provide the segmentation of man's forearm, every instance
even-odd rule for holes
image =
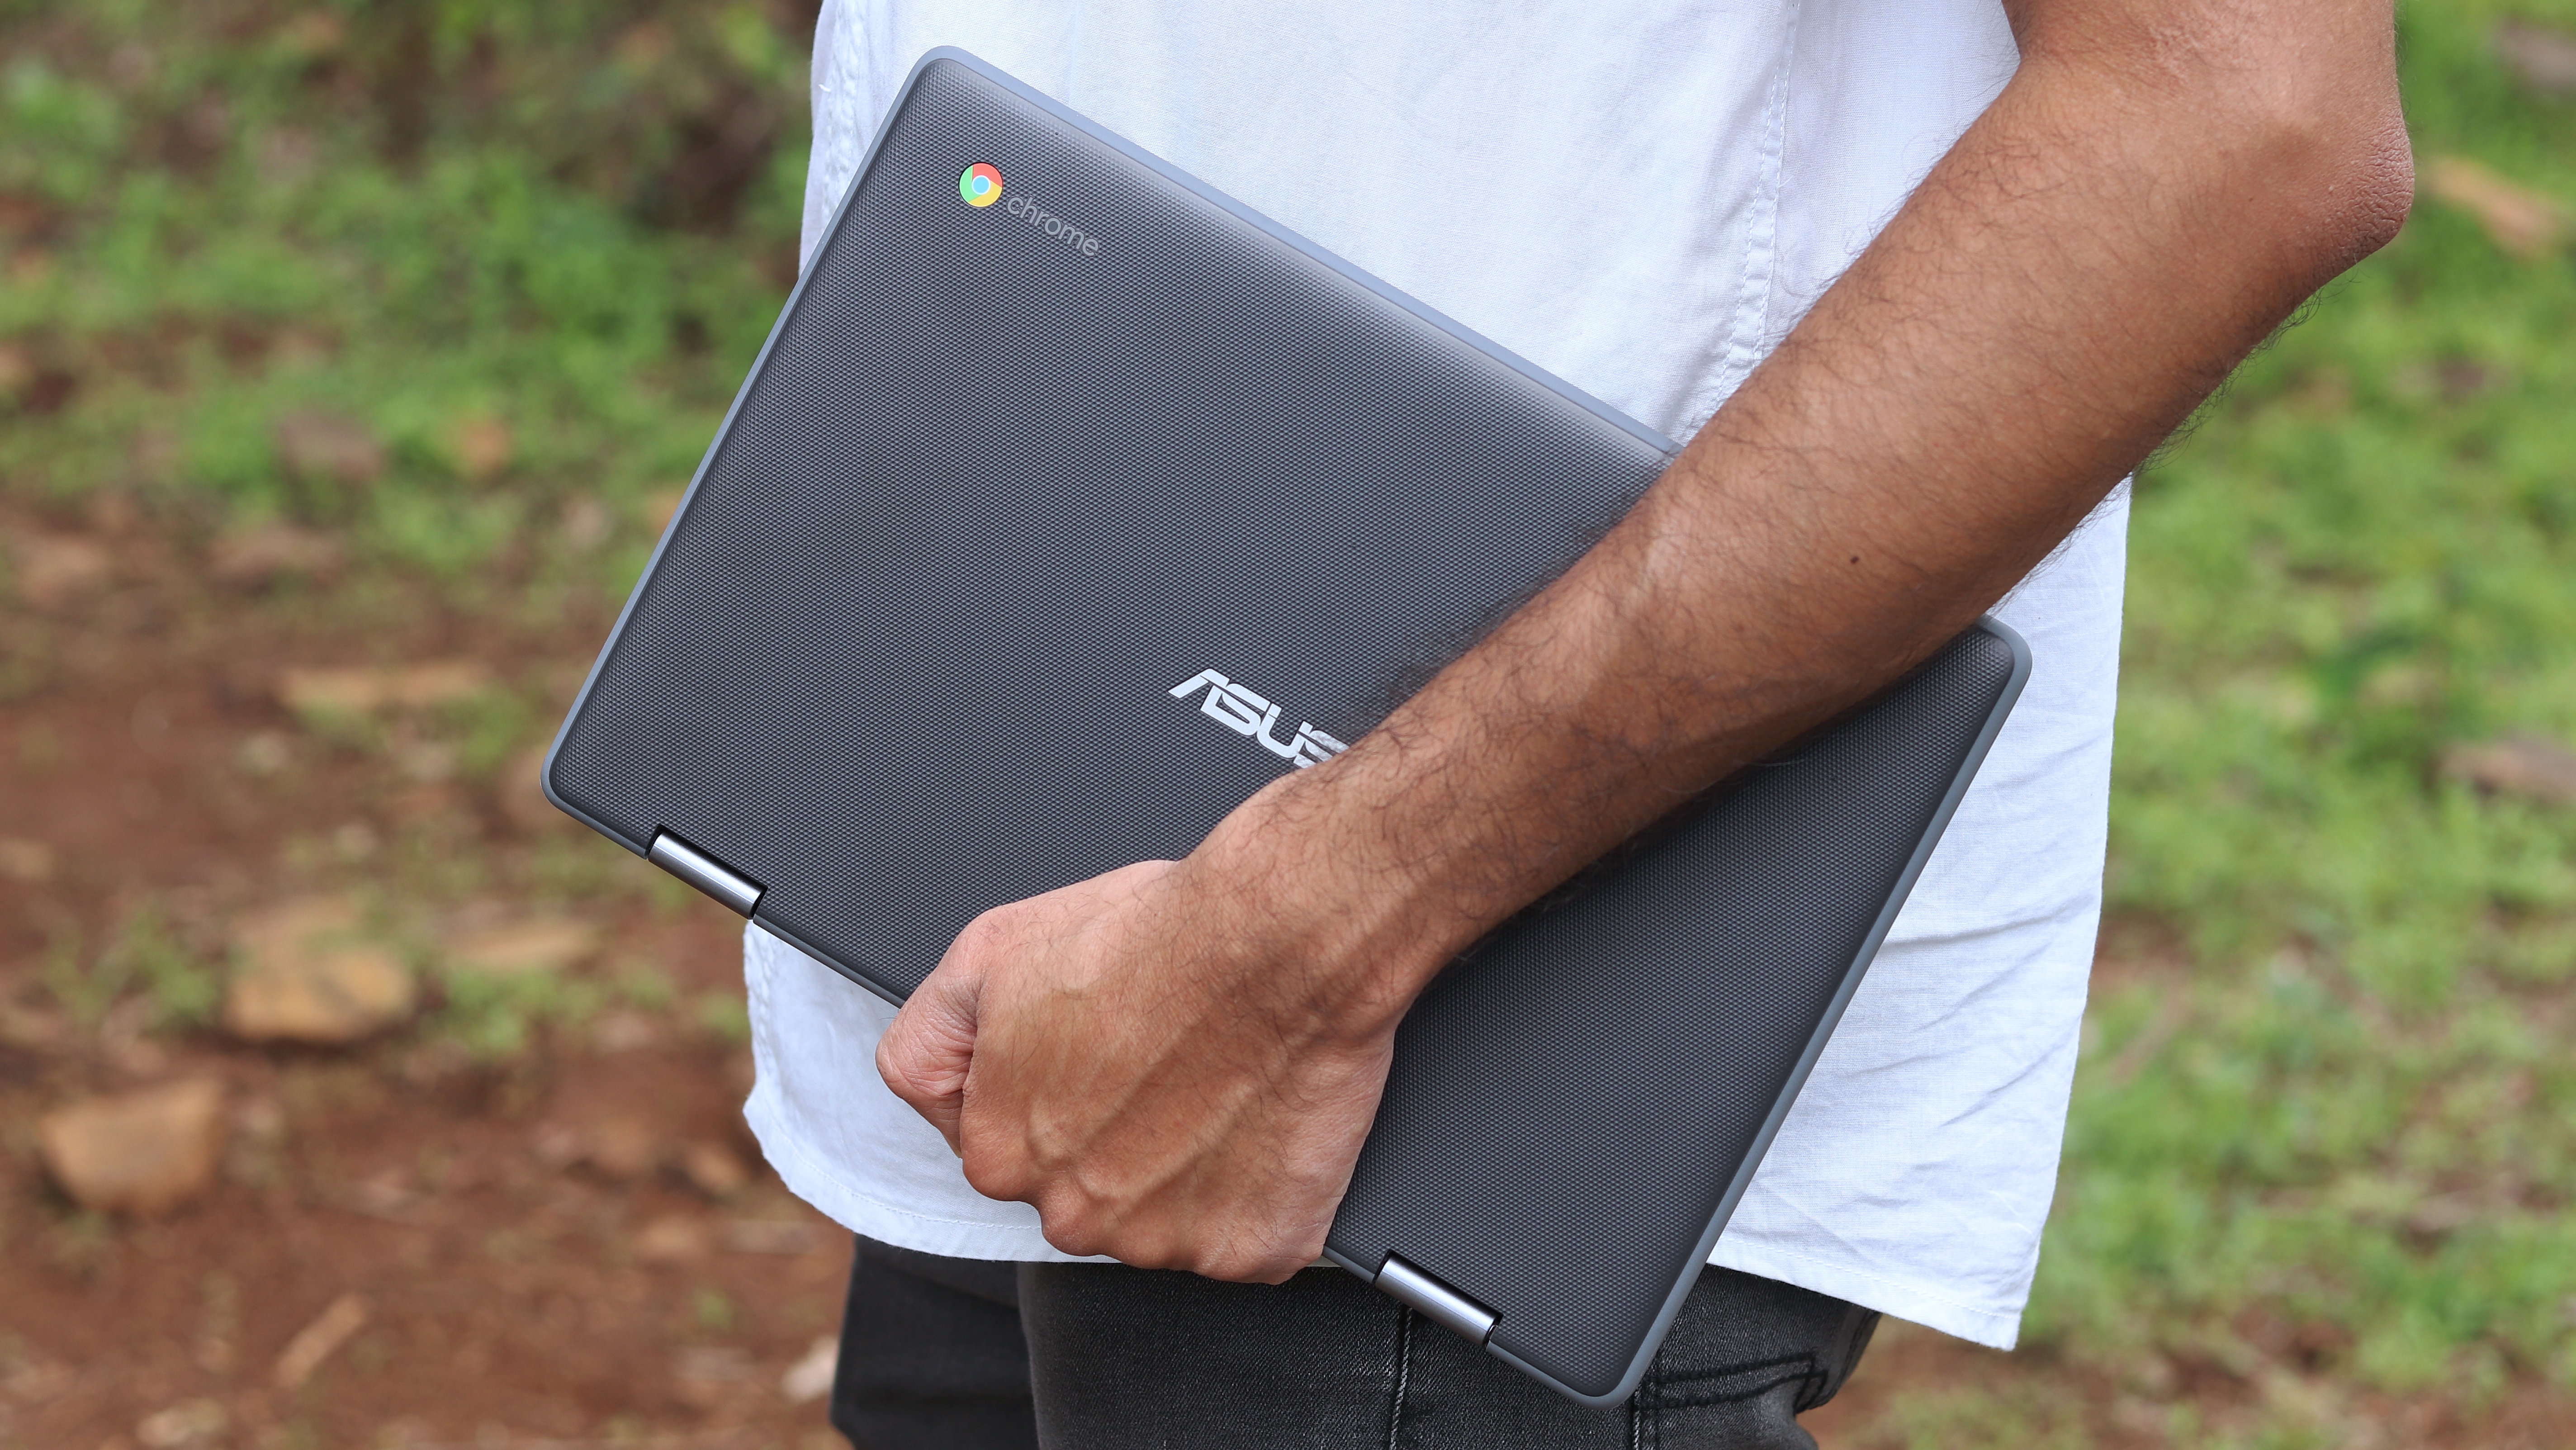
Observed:
[[[1247,933],[1276,955],[1315,962],[1313,1003],[1357,1034],[1384,1030],[1442,963],[1494,923],[1697,791],[1877,690],[1957,633],[2046,555],[2301,299],[2394,234],[2412,191],[2383,4],[2303,0],[2262,16],[2241,5],[2110,5],[2051,0],[2014,7],[2025,59],[2018,75],[1857,264],[1703,430],[1630,517],[1564,577],[1335,763],[1280,782],[1231,818],[1184,868],[1245,901]]]
[[[987,913],[961,933],[878,1046],[879,1072],[950,1140],[979,1192],[1033,1203],[1057,1248],[1231,1278],[1284,1279],[1319,1251],[1376,1108],[1402,1014],[1438,968],[1489,927],[1695,792],[1868,695],[1957,633],[2045,555],[2302,297],[2392,234],[2410,195],[2405,143],[2395,107],[2387,0],[2008,0],[2025,53],[2020,73],[1861,259],[1699,435],[1625,522],[1560,580],[1336,761],[1276,782],[1228,817],[1184,863],[1142,863]]]

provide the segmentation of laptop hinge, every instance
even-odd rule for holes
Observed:
[[[647,853],[649,860],[743,916],[749,917],[763,894],[763,888],[667,831],[658,831]]]
[[[1497,1321],[1496,1315],[1390,1253],[1374,1280],[1375,1286],[1435,1322],[1482,1346],[1489,1338]]]

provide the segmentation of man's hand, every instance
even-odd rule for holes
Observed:
[[[1214,842],[1186,863],[1149,861],[982,915],[960,935],[881,1041],[876,1060],[886,1082],[945,1135],[979,1193],[1036,1205],[1050,1243],[1075,1254],[1108,1253],[1136,1266],[1187,1269],[1216,1278],[1280,1282],[1316,1258],[1378,1103],[1403,1002],[1377,971],[1324,975],[1318,962],[1355,959],[1347,930],[1301,931],[1280,913],[1277,895],[1227,874],[1249,854]]]
[[[2005,0],[2023,55],[2017,75],[1853,267],[1705,427],[1627,519],[1573,569],[1342,756],[1264,790],[1184,863],[1136,867],[979,919],[903,1012],[879,1056],[888,1082],[947,1131],[979,1191],[1035,1203],[1058,1247],[1230,1277],[1282,1278],[1319,1245],[1380,1090],[1393,1025],[1440,964],[1487,929],[1693,794],[1895,679],[1995,604],[2312,291],[2392,237],[2411,200],[2411,169],[2395,86],[2390,0]]]

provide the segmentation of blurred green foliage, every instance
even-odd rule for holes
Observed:
[[[131,1000],[144,1008],[143,1025],[162,1028],[193,1028],[210,1022],[221,997],[221,978],[205,951],[184,939],[160,904],[147,898],[129,909],[96,951],[84,951],[76,935],[60,935],[43,958],[38,974],[45,991],[75,1024],[85,1030],[99,1030],[120,1002]]]
[[[541,1032],[564,1033],[586,1028],[607,1009],[623,1006],[659,1016],[676,1006],[676,988],[657,967],[631,964],[611,974],[568,974],[554,969],[510,971],[478,970],[445,962],[431,952],[443,1000],[423,1027],[429,1037],[461,1047],[469,1058],[486,1063],[505,1062],[530,1050]],[[747,1013],[737,994],[708,993],[690,1025],[731,1046],[748,1040]],[[724,1013],[746,1024],[739,1035],[729,1032],[722,1018],[707,1011],[709,1003],[722,1003]]]
[[[609,985],[594,978],[562,975],[551,971],[519,973],[484,972],[450,967],[440,974],[445,1002],[426,1025],[432,1036],[458,1044],[474,1059],[488,1062],[508,1060],[525,1052],[540,1029],[572,1030],[587,1024],[612,998]]]
[[[210,530],[277,518],[343,531],[364,561],[461,581],[494,569],[539,567],[529,535],[579,499],[629,542],[659,522],[641,502],[683,483],[791,277],[803,164],[803,51],[810,6],[355,0],[308,9],[226,0],[183,7],[21,2],[0,11],[0,237],[10,243],[0,321],[17,359],[0,404],[37,421],[0,430],[0,473],[17,496],[68,495],[110,486]],[[293,444],[299,417],[341,425],[300,462]],[[327,449],[355,427],[357,458]]]
[[[2099,988],[2029,1334],[2045,1357],[2126,1383],[2152,1363],[2210,1366],[2248,1382],[2271,1368],[2357,1386],[2479,1395],[2517,1381],[2576,1381],[2576,810],[2475,794],[2440,768],[2446,748],[2517,731],[2576,741],[2576,278],[2568,255],[2510,256],[2465,211],[2427,199],[2404,234],[2252,363],[2137,485],[2110,883],[2115,967]],[[201,537],[285,520],[341,538],[357,558],[475,608],[540,612],[569,595],[612,603],[691,468],[790,281],[804,150],[800,67],[810,5],[341,0],[301,9],[246,1],[0,0],[0,494],[42,508],[114,493]],[[2498,63],[2492,27],[2512,15],[2576,31],[2576,0],[2418,0],[2403,10],[2403,66],[2420,157],[2467,156],[2563,205],[2576,201],[2576,98],[2538,95]],[[1921,1398],[1896,1423],[1919,1445],[2076,1443],[2069,1404],[2029,1385]],[[517,1051],[534,1023],[579,1021],[608,1001],[602,984],[453,977],[440,1026],[486,1055]],[[141,917],[107,954],[181,1021],[212,1005],[160,928]],[[2206,1425],[2181,1402],[2162,1410],[2178,1443],[2327,1444],[2330,1422],[2292,1403],[2248,1431]],[[495,703],[458,726],[470,770],[494,769],[528,727],[521,706]],[[523,884],[563,897],[604,888],[596,857],[549,847]],[[738,1003],[696,1003],[709,1032],[740,1034]],[[80,1013],[104,1014],[110,998],[67,981]]]
[[[2145,981],[2117,975],[2100,991],[2030,1329],[2045,1341],[2112,1365],[2150,1349],[2239,1370],[2295,1342],[2302,1367],[2388,1389],[2492,1389],[2524,1375],[2576,1386],[2576,1012],[2576,810],[2477,794],[2440,768],[2446,747],[2517,732],[2576,743],[2576,270],[2566,253],[2510,257],[2467,212],[2426,196],[2399,242],[2329,292],[2306,321],[2256,358],[2137,488],[2113,819],[2111,910],[2175,959]],[[2419,165],[2467,156],[2563,205],[2576,198],[2576,100],[2532,94],[2498,63],[2492,26],[2509,14],[2576,28],[2576,6],[2449,1],[2405,8],[2400,47]]]

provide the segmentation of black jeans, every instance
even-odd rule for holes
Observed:
[[[1814,1450],[1795,1416],[1832,1398],[1861,1358],[1879,1315],[1837,1299],[1716,1267],[1704,1271],[1633,1400],[1621,1407],[1593,1410],[1558,1396],[1338,1269],[1305,1270],[1284,1286],[1239,1285],[1112,1265],[1018,1265],[941,1258],[859,1240],[832,1402],[831,1421],[861,1450],[1199,1450],[1215,1447],[1384,1447],[1388,1450],[1511,1450],[1515,1447],[1603,1447],[1607,1450]]]

